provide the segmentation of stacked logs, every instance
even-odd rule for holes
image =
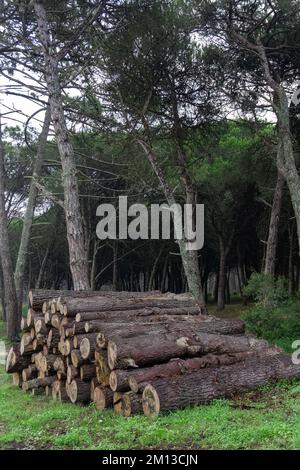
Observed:
[[[12,373],[13,384],[35,395],[43,393],[58,400],[84,404],[93,400],[98,411],[112,406],[116,412],[126,416],[141,412],[148,416],[164,411],[189,405],[206,403],[216,398],[227,397],[252,389],[278,379],[300,377],[300,365],[293,364],[290,356],[260,340],[245,334],[244,324],[241,320],[199,315],[199,309],[195,301],[188,295],[161,294],[157,291],[140,293],[124,292],[96,292],[50,291],[37,290],[29,292],[29,307],[27,318],[23,318],[21,323],[22,335],[21,342],[10,349],[6,364],[7,373]]]

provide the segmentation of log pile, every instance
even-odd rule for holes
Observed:
[[[116,412],[126,416],[141,412],[148,416],[156,415],[163,411],[190,405],[207,403],[215,398],[230,397],[235,394],[256,388],[278,379],[300,377],[300,365],[293,364],[289,355],[283,353],[279,348],[271,347],[264,341],[245,334],[244,322],[236,319],[220,319],[215,317],[199,315],[199,309],[195,301],[188,295],[161,294],[157,291],[140,293],[124,292],[85,292],[36,290],[29,293],[29,307],[27,317],[22,319],[21,325],[22,333],[21,342],[12,346],[7,356],[6,371],[12,374],[13,384],[35,395],[43,393],[57,400],[83,404],[93,401],[98,410],[113,407]]]

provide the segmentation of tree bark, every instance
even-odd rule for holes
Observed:
[[[45,2],[42,0],[34,0],[33,3],[38,26],[38,33],[44,60],[45,69],[44,74],[47,85],[52,118],[62,165],[63,177],[64,199],[64,206],[66,222],[67,236],[69,250],[70,268],[75,290],[88,290],[90,286],[88,272],[88,262],[84,236],[83,220],[80,211],[78,184],[76,176],[76,167],[73,148],[69,138],[63,107],[63,103],[58,68],[58,57],[51,43],[49,29],[45,7]]]
[[[225,249],[224,242],[221,236],[219,236],[219,257],[220,257],[219,261],[218,290],[217,306],[218,310],[221,310],[225,308],[225,294],[226,272],[226,254]]]
[[[48,376],[50,377],[32,379],[32,380],[25,382],[24,381],[22,387],[24,391],[32,390],[33,389],[37,389],[43,387],[44,389],[47,385],[51,385],[54,381],[55,383],[56,377],[54,376]]]
[[[50,244],[49,244],[43,257],[43,258],[39,271],[38,277],[35,284],[35,289],[39,289],[42,283],[42,281],[45,270],[46,265],[50,251]]]
[[[206,314],[207,310],[201,284],[198,260],[197,255],[197,251],[188,251],[186,248],[186,241],[183,239],[179,239],[178,244],[185,274],[188,282],[189,289],[197,302],[201,310],[201,313]],[[176,203],[173,193],[160,166],[157,158],[149,144],[148,144],[142,140],[138,140],[139,145],[142,147],[159,181],[167,201],[170,206]],[[176,214],[174,218],[174,224],[176,219]]]
[[[51,301],[54,299],[69,297],[76,299],[80,299],[81,298],[85,299],[91,297],[100,295],[100,291],[82,291],[60,290],[38,289],[32,289],[29,291],[28,298],[30,307],[37,311],[41,311],[43,307],[44,302]],[[105,295],[109,296],[109,293],[101,292],[101,296],[106,296]]]
[[[78,379],[72,381],[69,385],[68,391],[69,397],[72,403],[88,403],[90,400],[90,384],[89,382],[85,382]]]
[[[300,257],[300,178],[296,164],[295,159],[292,138],[292,133],[290,127],[290,114],[288,98],[284,86],[273,78],[265,48],[262,43],[254,44],[250,44],[250,47],[258,52],[267,83],[273,92],[273,99],[272,106],[277,118],[278,132],[277,161],[277,165],[278,171],[282,173],[287,183],[295,216],[297,229],[298,247],[298,254]]]
[[[197,357],[185,360],[181,359],[173,359],[167,363],[139,369],[133,371],[129,373],[128,382],[130,389],[136,393],[138,392],[142,392],[146,385],[153,382],[158,379],[163,378],[170,378],[192,372],[203,368],[229,365],[244,361],[250,358],[258,357],[271,356],[277,355],[282,351],[278,348],[274,347],[275,348],[264,348],[260,350],[252,350],[228,354],[222,354],[218,355],[212,354],[208,354],[202,357]],[[114,374],[113,370],[110,374]]]
[[[288,270],[288,291],[290,296],[292,296],[294,292],[294,271],[293,258],[294,238],[294,224],[289,222],[288,226],[289,246]]]
[[[241,320],[229,319],[220,319],[211,317],[206,321],[194,321],[189,319],[180,321],[176,320],[174,321],[146,322],[142,323],[139,321],[124,323],[105,323],[99,324],[97,339],[97,346],[100,348],[106,348],[109,340],[115,341],[122,338],[123,339],[144,335],[152,335],[174,333],[179,333],[183,336],[190,336],[191,334],[206,333],[212,334],[231,335],[244,333],[244,324]]]
[[[111,408],[113,405],[113,393],[108,387],[98,386],[96,388],[95,386],[93,400],[95,404],[96,409],[100,411],[105,410],[103,409]]]
[[[156,273],[159,261],[161,257],[163,250],[163,248],[161,248],[158,253],[153,264],[149,279],[148,288],[148,289],[146,290],[151,291]]]
[[[111,370],[118,369],[124,369],[138,367],[165,362],[171,359],[175,358],[200,356],[209,353],[220,354],[233,353],[266,348],[268,344],[263,340],[258,340],[254,338],[245,336],[231,336],[202,333],[186,336],[176,333],[163,334],[143,335],[135,337],[113,341],[109,341],[107,350],[108,356],[108,363]]]
[[[28,367],[30,363],[30,357],[26,356],[26,357],[22,356],[20,350],[20,344],[18,343],[10,348],[6,360],[6,372],[9,373],[19,372]]]
[[[79,367],[86,362],[82,357],[80,351],[76,349],[75,349],[71,351],[71,361],[72,363],[76,368]]]
[[[49,104],[46,110],[42,130],[39,139],[36,157],[34,164],[33,171],[25,214],[24,215],[22,233],[18,253],[14,275],[20,316],[21,316],[23,299],[23,291],[24,277],[31,231],[33,222],[37,194],[36,179],[38,179],[41,173],[47,139],[49,131],[51,116]]]
[[[269,227],[267,245],[266,251],[264,271],[265,274],[270,274],[274,276],[275,272],[276,262],[276,254],[278,238],[278,232],[280,219],[280,215],[282,203],[283,191],[285,181],[284,177],[280,171],[277,171],[277,179],[276,186],[273,198],[273,200]]]
[[[118,289],[118,254],[119,244],[118,240],[114,240],[113,243],[113,277],[112,282],[113,288],[112,286],[113,291],[117,291]]]
[[[96,272],[96,265],[99,242],[100,241],[96,238],[95,238],[93,247],[93,251],[91,267],[90,276],[90,280],[91,290],[94,291],[96,287],[96,278],[95,280]]]
[[[103,385],[108,386],[109,382],[110,370],[108,365],[107,352],[106,350],[101,350],[101,352],[96,350],[95,354],[96,364],[96,371],[98,382],[102,384]]]
[[[157,320],[161,320],[165,316],[170,317],[170,321],[174,317],[186,315],[195,316],[195,317],[199,316],[199,308],[191,306],[191,307],[151,307],[150,306],[134,310],[130,310],[132,307],[131,305],[129,310],[109,310],[109,316],[106,310],[97,312],[91,311],[81,312],[77,313],[75,318],[76,322],[86,322],[92,326],[87,326],[88,332],[92,331],[96,324],[96,322],[114,322],[112,321],[126,322],[130,321],[130,318],[137,317],[145,318],[150,317],[156,318]],[[203,315],[203,317],[207,317]]]
[[[8,220],[5,205],[5,174],[4,151],[2,141],[2,136],[1,115],[0,118],[0,255],[2,268],[4,289],[5,307],[7,322],[7,335],[10,340],[14,341],[18,339],[18,334],[21,320],[18,309],[17,297],[14,279],[13,266],[9,241],[8,230]]]
[[[198,404],[204,404],[218,398],[231,397],[237,393],[245,392],[279,379],[290,379],[296,377],[300,377],[300,365],[296,365],[292,363],[290,355],[284,354],[273,356],[268,356],[260,358],[249,359],[241,363],[211,368],[204,369],[169,380],[161,379],[156,381],[151,385],[146,386],[143,393],[143,408],[145,416],[152,416],[157,415],[162,411]]]
[[[109,298],[101,296],[97,297],[83,298],[79,303],[77,299],[68,298],[64,299],[61,303],[61,313],[66,316],[71,317],[76,317],[77,314],[83,312],[102,312],[115,311],[136,310],[150,308],[166,309],[191,308],[197,307],[196,302],[191,299],[189,300],[179,299],[177,300],[170,298],[155,296],[148,295],[150,296],[142,298],[137,296],[130,298]]]
[[[80,373],[78,368],[72,365],[69,365],[67,368],[66,380],[69,385],[72,381],[74,379],[78,377]]]
[[[118,397],[117,403],[114,403],[114,408],[117,413],[125,417],[129,417],[132,415],[138,414],[143,412],[142,403],[142,395],[136,393],[132,391],[128,391],[130,392],[125,393]]]

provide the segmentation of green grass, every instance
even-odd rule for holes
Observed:
[[[98,412],[92,404],[84,408],[78,405],[57,403],[44,396],[33,397],[12,386],[9,377],[0,366],[0,449],[142,449],[270,449],[300,449],[300,382],[296,380],[292,383],[280,382],[241,396],[237,396],[230,400],[218,400],[207,406],[192,407],[165,414],[156,418],[150,419],[143,416],[135,416],[128,418],[123,418],[110,411]],[[247,312],[250,307],[242,307],[236,303],[226,307],[226,316],[240,316],[241,311]],[[4,332],[3,323],[0,322],[0,339]]]
[[[97,412],[93,405],[86,407],[57,403],[46,397],[33,397],[10,385],[9,378],[2,368],[0,374],[0,449],[10,448],[17,449],[107,449],[163,448],[212,449],[300,449],[300,386],[296,384],[279,383],[231,400],[219,400],[208,406],[199,406],[177,411],[152,419],[141,416],[135,416],[127,419],[117,416],[111,411]]]
[[[246,315],[253,308],[253,304],[243,305],[241,304],[239,299],[237,302],[233,300],[230,304],[226,305],[225,309],[223,310],[218,310],[216,304],[208,304],[208,311],[210,315],[214,315],[223,318],[239,318],[243,315]]]

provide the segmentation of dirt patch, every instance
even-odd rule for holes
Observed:
[[[7,444],[2,447],[2,450],[49,450],[52,448],[51,444],[46,444],[48,443],[43,444],[39,444],[31,442],[20,442],[14,441],[12,442]]]

